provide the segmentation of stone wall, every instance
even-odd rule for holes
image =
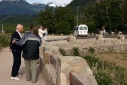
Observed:
[[[58,44],[50,45],[46,44],[42,49],[42,47],[40,48],[41,60],[41,67],[42,73],[46,82],[47,85],[71,85],[69,84],[76,85],[97,85],[97,83],[93,74],[91,70],[85,60],[80,57],[72,56],[63,56],[58,52],[59,48],[64,49],[67,53],[67,55],[73,55],[73,49],[74,47],[78,47],[81,55],[86,55],[86,53],[88,53],[89,48],[95,48],[93,49],[97,52],[105,52],[103,51],[110,52],[127,52],[127,41],[125,38],[124,40],[118,39],[110,39],[108,40],[95,40],[91,41],[75,42],[68,42],[64,44]]]
[[[64,49],[66,51],[67,55],[73,55],[73,48],[75,48],[75,47],[79,48],[80,54],[85,55],[87,52],[88,54],[88,51],[90,47],[93,48],[94,48],[95,52],[127,52],[127,40],[126,39],[122,40],[118,39],[111,39],[113,40],[109,39],[111,40],[97,40],[89,41],[79,42],[73,43],[59,44],[55,45],[58,46],[60,48]]]
[[[78,57],[74,56],[63,56],[58,52],[59,48],[58,46],[54,46],[46,45],[42,48],[40,48],[40,54],[44,56],[41,56],[41,70],[44,78],[46,82],[46,85],[71,85],[69,84],[76,85],[98,85],[93,74],[86,61],[82,58],[77,56]]]

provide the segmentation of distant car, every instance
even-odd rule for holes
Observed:
[[[86,38],[88,34],[88,26],[84,24],[81,25],[77,26],[76,25],[74,32],[74,36],[76,37],[80,37],[78,36],[83,37],[85,36]]]

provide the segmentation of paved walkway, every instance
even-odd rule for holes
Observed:
[[[26,81],[25,69],[24,60],[22,57],[22,61],[19,73],[20,75],[21,73],[22,77],[19,81],[11,80],[10,79],[11,75],[11,71],[13,62],[13,58],[12,54],[9,50],[9,47],[6,47],[8,48],[4,48],[1,52],[0,50],[0,85],[46,85],[42,75],[40,71],[38,71],[39,76],[38,77],[38,81],[35,83],[31,83],[31,81]],[[54,44],[63,42],[64,41],[65,42],[64,43],[68,41],[64,40],[63,41],[63,39],[65,39],[67,37],[65,36],[57,36],[59,37],[55,36],[50,36],[49,35],[48,40],[54,40],[52,41],[47,43],[49,43]],[[59,39],[61,38],[62,40],[60,40]],[[55,39],[58,39],[58,40],[57,40]]]
[[[38,77],[38,81],[35,83],[31,83],[31,81],[26,81],[25,68],[24,61],[22,57],[22,62],[19,73],[23,76],[22,77],[19,81],[11,80],[10,79],[12,65],[13,61],[13,57],[11,53],[10,51],[9,53],[9,48],[7,48],[9,47],[5,48],[1,51],[0,52],[0,85],[46,85],[42,75],[40,71],[38,71],[39,76]]]

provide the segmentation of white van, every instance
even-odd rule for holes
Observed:
[[[88,26],[84,24],[82,24],[80,25],[75,27],[74,34],[75,38],[76,37],[82,36],[80,37],[84,36],[83,37],[85,36],[86,38],[88,34]]]

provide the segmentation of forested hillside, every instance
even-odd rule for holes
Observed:
[[[100,29],[101,31],[102,26],[105,26],[107,31],[111,32],[112,31],[116,32],[121,31],[125,33],[127,33],[127,29],[126,31],[127,25],[127,11],[126,13],[127,7],[127,0],[98,0],[98,2],[95,0],[74,0],[67,6],[70,7],[72,9],[75,15],[76,20],[78,15],[78,20],[79,24],[83,23],[88,25],[89,27],[89,32],[93,32],[97,33]]]
[[[1,15],[0,18],[0,30],[1,32],[2,25],[3,23],[3,28],[6,33],[10,33],[14,32],[15,29],[17,24],[19,24],[19,23],[24,25],[24,31],[26,31],[30,29],[28,28],[32,25],[38,25],[38,20],[37,19],[38,15],[11,15],[9,16],[5,15]]]
[[[77,13],[77,9],[79,9],[80,12],[83,12],[85,7],[86,7],[87,2],[95,1],[94,2],[96,1],[94,0],[74,0],[69,4],[66,6],[69,7],[74,11],[72,12]]]

